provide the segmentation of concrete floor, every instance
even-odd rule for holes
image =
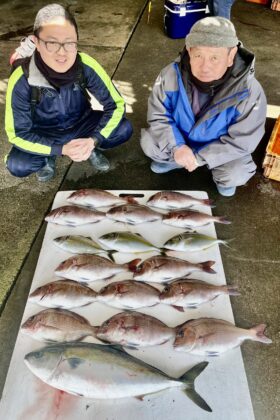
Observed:
[[[107,153],[113,168],[106,174],[95,173],[88,163],[72,164],[65,158],[59,160],[56,179],[45,185],[38,184],[34,176],[21,180],[9,176],[2,163],[0,169],[1,204],[5,212],[0,227],[1,240],[0,249],[0,339],[2,346],[0,352],[0,393],[3,388],[8,367],[39,253],[45,226],[43,220],[58,190],[71,190],[83,187],[94,187],[108,189],[150,189],[205,190],[216,202],[215,214],[227,215],[233,223],[225,228],[217,226],[218,238],[235,238],[233,249],[221,249],[224,268],[228,283],[238,285],[242,296],[231,301],[237,326],[247,327],[264,322],[268,324],[267,333],[274,343],[268,346],[250,342],[243,344],[242,351],[256,419],[261,420],[278,419],[280,382],[279,375],[279,356],[280,352],[279,333],[279,211],[280,183],[267,180],[262,176],[261,162],[274,122],[272,118],[267,119],[266,133],[254,156],[258,166],[258,174],[245,186],[238,188],[236,196],[226,199],[218,196],[209,172],[203,167],[191,174],[181,171],[159,176],[150,172],[148,159],[143,155],[139,145],[140,129],[146,125],[147,99],[152,85],[161,68],[174,59],[183,45],[183,40],[172,40],[163,35],[163,9],[161,0],[153,0],[149,25],[147,19],[146,0],[124,0],[119,2],[96,0],[89,11],[87,1],[68,1],[75,13],[80,27],[81,49],[95,56],[113,78],[128,102],[128,113],[134,127],[134,135],[129,143]],[[280,56],[279,40],[280,14],[262,6],[237,0],[232,10],[232,19],[236,26],[239,37],[247,47],[256,53],[256,75],[265,90],[269,105],[280,105],[280,93],[278,64]],[[36,11],[47,2],[17,1],[0,1],[0,54],[7,58],[0,68],[0,108],[3,116],[4,98],[9,70],[8,57],[22,35],[30,30]],[[1,151],[2,156],[10,149],[7,142],[3,140]],[[1,138],[5,138],[2,117]]]

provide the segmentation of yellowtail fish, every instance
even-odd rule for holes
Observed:
[[[105,252],[97,242],[93,241],[90,237],[86,237],[79,235],[66,235],[68,236],[63,236],[53,239],[54,244],[65,251],[70,253],[79,254],[81,253],[86,254],[86,253],[93,254],[97,254]]]
[[[195,390],[194,383],[197,376],[204,370],[208,363],[204,362],[197,364],[178,378],[174,378],[154,367],[128,354],[115,346],[107,346],[89,343],[63,343],[45,347],[27,354],[24,361],[33,374],[49,385],[68,393],[94,399],[100,399],[104,400],[131,397],[138,397],[156,393],[171,388],[180,389],[199,407],[207,411],[213,411]]]
[[[104,235],[98,238],[98,242],[100,242],[102,246],[108,247],[108,250],[114,250],[119,252],[130,253],[139,253],[144,252],[157,251],[161,252],[161,250],[152,244],[140,235],[140,234],[128,232],[111,232]]]
[[[226,241],[205,235],[194,232],[184,232],[184,233],[174,236],[164,243],[163,247],[166,249],[171,250],[183,252],[195,252],[205,250],[214,245],[219,244],[227,245]]]

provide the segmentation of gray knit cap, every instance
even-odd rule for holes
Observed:
[[[200,46],[213,47],[224,47],[228,48],[236,46],[239,43],[234,26],[231,21],[225,18],[221,17],[207,17],[200,20],[193,25],[189,33],[186,37],[186,47],[188,48]]]
[[[57,17],[65,17],[65,8],[62,6],[58,4],[49,4],[39,10],[35,18],[33,29],[35,31],[42,26],[42,25],[47,23]]]

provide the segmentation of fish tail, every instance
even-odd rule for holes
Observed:
[[[216,217],[216,222],[224,224],[231,224],[231,221],[226,218],[228,217],[221,216],[220,217]]]
[[[123,196],[122,198],[126,201],[128,202],[126,203],[133,204],[139,204],[139,203],[136,199],[129,195],[130,196]]]
[[[97,335],[99,328],[98,326],[91,326],[91,332],[92,330],[91,335],[91,336],[97,338]]]
[[[137,271],[137,267],[141,261],[141,259],[139,258],[137,259],[135,259],[126,264],[126,267],[127,265],[129,271],[135,272]]]
[[[201,362],[193,367],[178,379],[186,385],[184,391],[189,398],[197,405],[204,410],[210,412],[212,412],[212,410],[203,398],[195,391],[194,386],[194,382],[197,376],[199,376],[201,372],[205,369],[208,364],[208,362]]]
[[[258,341],[263,343],[268,344],[272,343],[272,340],[267,337],[264,333],[264,332],[266,328],[266,324],[260,324],[256,326],[251,328],[250,330],[252,333],[252,338],[254,341]]]
[[[214,201],[211,199],[203,199],[202,202],[204,205],[209,206],[212,208],[215,207]]]
[[[228,244],[235,240],[235,238],[230,238],[232,239],[224,240],[219,240],[219,243],[225,246],[230,249],[234,250],[234,248],[233,248]]]
[[[229,285],[231,286],[224,286],[224,289],[227,291],[228,295],[237,296],[241,295],[240,294],[239,290],[238,292],[238,287],[233,285]]]
[[[217,272],[211,268],[215,263],[215,261],[213,261],[209,260],[211,261],[206,261],[202,263],[199,264],[203,271],[209,273],[214,274]]]

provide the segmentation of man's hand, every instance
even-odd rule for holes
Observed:
[[[194,154],[192,150],[187,145],[183,145],[181,146],[175,150],[174,155],[174,159],[177,164],[182,166],[187,170],[190,172],[194,171],[198,166],[198,164]]]
[[[71,159],[76,162],[84,161],[88,159],[91,153],[95,146],[95,142],[93,138],[80,138],[78,139],[74,139],[65,144],[62,149],[62,155],[66,155],[67,156]]]

